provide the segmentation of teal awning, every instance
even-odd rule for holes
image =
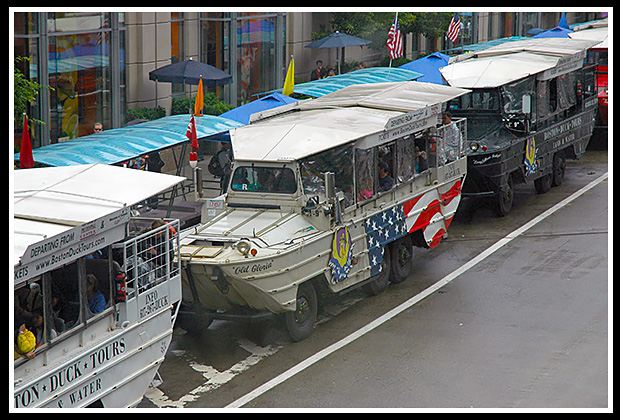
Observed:
[[[151,152],[163,149],[189,141],[185,134],[191,117],[188,113],[161,118],[156,120],[120,128],[112,129],[60,143],[53,144],[33,149],[33,157],[35,162],[50,166],[65,166],[96,163],[115,164],[123,162]],[[200,117],[195,117],[197,135],[198,139],[204,139],[243,125],[239,122],[216,116],[207,115]],[[15,153],[14,159],[19,161],[19,153]]]
[[[399,68],[379,67],[373,67],[358,70],[313,81],[294,85],[293,93],[316,97],[320,97],[351,85],[376,83],[395,82],[411,81],[423,76],[423,74],[413,71]],[[282,88],[268,92],[264,94],[275,92],[282,92]]]

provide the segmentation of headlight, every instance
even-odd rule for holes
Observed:
[[[241,240],[237,242],[236,247],[237,251],[244,255],[244,256],[248,254],[251,248],[251,246],[249,242],[244,240]]]
[[[471,142],[470,145],[470,149],[475,152],[476,151],[478,150],[479,146],[479,144],[475,142]]]

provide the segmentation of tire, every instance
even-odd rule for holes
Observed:
[[[551,189],[552,184],[553,176],[552,174],[547,174],[535,180],[534,181],[535,188],[538,194],[543,194],[547,192]]]
[[[509,214],[512,208],[514,200],[514,182],[511,174],[509,174],[506,187],[502,188],[499,193],[497,199],[495,208],[497,216],[503,217]]]
[[[385,246],[384,249],[383,260],[381,264],[381,271],[371,279],[371,281],[367,283],[362,286],[362,290],[369,296],[373,296],[378,295],[384,291],[388,287],[391,269],[391,257],[389,249],[389,246]]]
[[[305,282],[298,286],[297,295],[297,304],[295,312],[287,312],[284,316],[287,330],[292,340],[296,342],[301,341],[307,338],[312,334],[317,318],[318,302],[317,296],[315,288],[311,282]]]
[[[554,155],[553,162],[553,175],[552,186],[555,187],[559,186],[562,184],[565,174],[566,160],[563,152],[559,152]]]
[[[411,272],[413,264],[413,252],[412,241],[409,235],[407,235],[397,240],[391,244],[391,274],[389,278],[391,284],[397,284],[402,282],[407,279],[407,278]]]
[[[175,325],[180,327],[189,333],[195,335],[199,335],[209,328],[214,318],[212,318],[199,309],[187,311],[182,307],[179,311]]]

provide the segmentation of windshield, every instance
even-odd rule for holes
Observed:
[[[467,94],[455,99],[450,102],[450,109],[454,111],[496,111],[500,109],[500,101],[497,89],[477,89]]]
[[[242,166],[236,168],[233,175],[231,187],[233,191],[267,192],[292,194],[296,192],[297,186],[294,173],[290,168],[284,167],[264,167]]]

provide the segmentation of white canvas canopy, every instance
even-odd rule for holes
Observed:
[[[186,178],[99,164],[60,167],[27,169],[14,171],[13,228],[13,265],[36,260],[42,256],[50,256],[50,251],[60,250],[64,246],[79,243],[81,239],[92,237],[122,224],[119,220],[128,220],[128,207],[144,200],[173,186]],[[64,263],[79,257],[80,247],[66,255]]]
[[[608,48],[608,27],[604,27],[599,27],[591,28],[573,32],[568,34],[569,37],[573,39],[584,39],[596,41],[599,43],[594,45],[592,48]]]
[[[350,86],[317,99],[305,101],[283,107],[287,111],[303,111],[291,112],[231,130],[231,138],[235,159],[242,161],[247,160],[280,161],[295,160],[386,130],[386,124],[401,115],[415,111],[429,110],[429,106],[434,108],[424,116],[441,113],[441,104],[466,93],[466,90],[445,86],[412,81],[408,82],[384,83]]]
[[[491,88],[501,86],[528,76],[540,74],[543,78],[559,75],[577,69],[582,66],[586,50],[596,43],[590,40],[575,40],[567,38],[544,38],[542,39],[532,39],[501,44],[487,49],[450,58],[450,65],[439,69],[443,76],[451,86],[466,88]]]

